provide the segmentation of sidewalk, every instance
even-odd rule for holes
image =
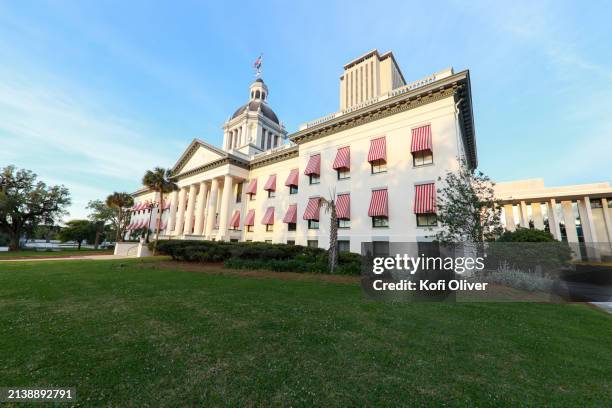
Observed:
[[[126,259],[136,258],[132,256],[127,256],[115,255],[109,254],[111,255],[88,255],[78,256],[80,255],[61,257],[36,257],[26,258],[4,259],[0,259],[0,263],[3,262],[35,262],[40,261],[71,260],[82,260],[86,259],[95,260],[103,260]]]

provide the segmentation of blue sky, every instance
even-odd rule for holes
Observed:
[[[480,169],[499,181],[543,176],[548,186],[612,180],[612,24],[612,2],[523,2],[492,6],[486,2],[384,2],[249,2],[239,3],[175,1],[0,1],[0,166],[12,164],[34,170],[44,181],[68,185],[74,198],[70,217],[84,217],[87,200],[103,198],[113,191],[135,191],[145,170],[157,166],[170,167],[194,137],[219,145],[222,141],[222,123],[248,98],[248,87],[253,78],[252,63],[260,53],[264,53],[264,77],[270,89],[270,104],[292,133],[299,124],[338,110],[338,80],[343,64],[371,49],[392,50],[408,82],[450,66],[471,71]]]

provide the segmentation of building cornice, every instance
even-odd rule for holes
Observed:
[[[249,164],[244,161],[232,156],[228,156],[205,164],[201,166],[195,168],[173,176],[171,178],[178,181],[179,180],[211,170],[225,165],[232,165],[249,170]]]
[[[257,157],[252,161],[250,163],[250,169],[254,169],[263,167],[280,162],[294,158],[298,157],[299,153],[297,145],[266,155],[264,154],[262,158]]]
[[[469,78],[469,71],[464,71],[419,88],[397,95],[369,105],[355,111],[336,117],[312,127],[303,129],[290,135],[289,138],[298,145],[304,143],[309,142],[346,130],[372,122],[402,112],[409,110],[450,97],[454,96],[456,101],[462,100],[460,107],[460,116],[463,138],[470,167],[475,168],[477,164],[476,150]]]

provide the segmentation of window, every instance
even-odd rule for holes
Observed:
[[[416,168],[416,166],[421,166],[431,164],[433,163],[433,155],[431,151],[430,150],[426,150],[424,151],[414,152],[413,155],[413,164]]]
[[[242,182],[237,184],[236,195],[236,203],[241,203],[241,200],[243,188],[243,184]]]
[[[266,224],[266,232],[272,232],[273,230],[273,224]]]
[[[338,240],[338,251],[341,252],[350,252],[350,241],[348,240]]]
[[[595,199],[590,201],[592,209],[593,208],[602,208],[602,201],[599,199]]]
[[[372,227],[376,228],[383,227],[388,227],[389,225],[388,221],[388,217],[382,216],[376,216],[372,217]]]
[[[437,226],[437,215],[433,213],[430,213],[426,214],[417,214],[417,226],[422,227],[426,227]]]
[[[267,243],[271,244],[272,242],[272,240],[265,240],[265,243]]]
[[[389,242],[385,241],[374,241],[373,244],[373,254],[376,258],[381,256],[385,257],[389,255]]]
[[[380,160],[376,160],[372,162],[371,163],[371,173],[374,174],[383,173],[387,171],[387,168],[386,161],[381,159]]]
[[[291,185],[289,188],[290,188],[289,193],[292,194],[297,194],[298,192],[298,186]]]
[[[288,240],[286,241],[287,245],[295,245],[295,240]]]
[[[350,228],[350,219],[338,219],[337,222],[337,227],[340,228]]]
[[[319,229],[319,221],[317,220],[308,220],[308,229]]]
[[[247,242],[254,242],[250,239],[249,239],[247,240],[245,241]]]
[[[307,240],[307,247],[312,248],[318,248],[318,240]]]
[[[288,231],[296,231],[296,223],[289,223],[287,225],[288,227]]]
[[[255,194],[249,194],[249,201],[255,201]]]
[[[314,184],[319,184],[320,182],[320,176],[317,174],[310,174],[309,177],[309,184],[313,185]]]
[[[350,177],[350,170],[342,168],[337,170],[337,178],[338,180],[349,179]]]
[[[268,198],[275,198],[275,191],[271,190],[268,190]]]
[[[229,242],[238,242],[239,240],[234,238],[229,240],[231,241]]]
[[[248,232],[252,232],[254,231],[254,227],[253,225],[249,225],[246,227],[246,231]]]

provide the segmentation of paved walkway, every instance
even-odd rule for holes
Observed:
[[[38,261],[73,260],[82,260],[86,259],[95,260],[108,260],[121,259],[136,258],[132,256],[112,255],[90,255],[58,257],[31,257],[27,258],[5,259],[0,259],[0,262],[34,262]]]

